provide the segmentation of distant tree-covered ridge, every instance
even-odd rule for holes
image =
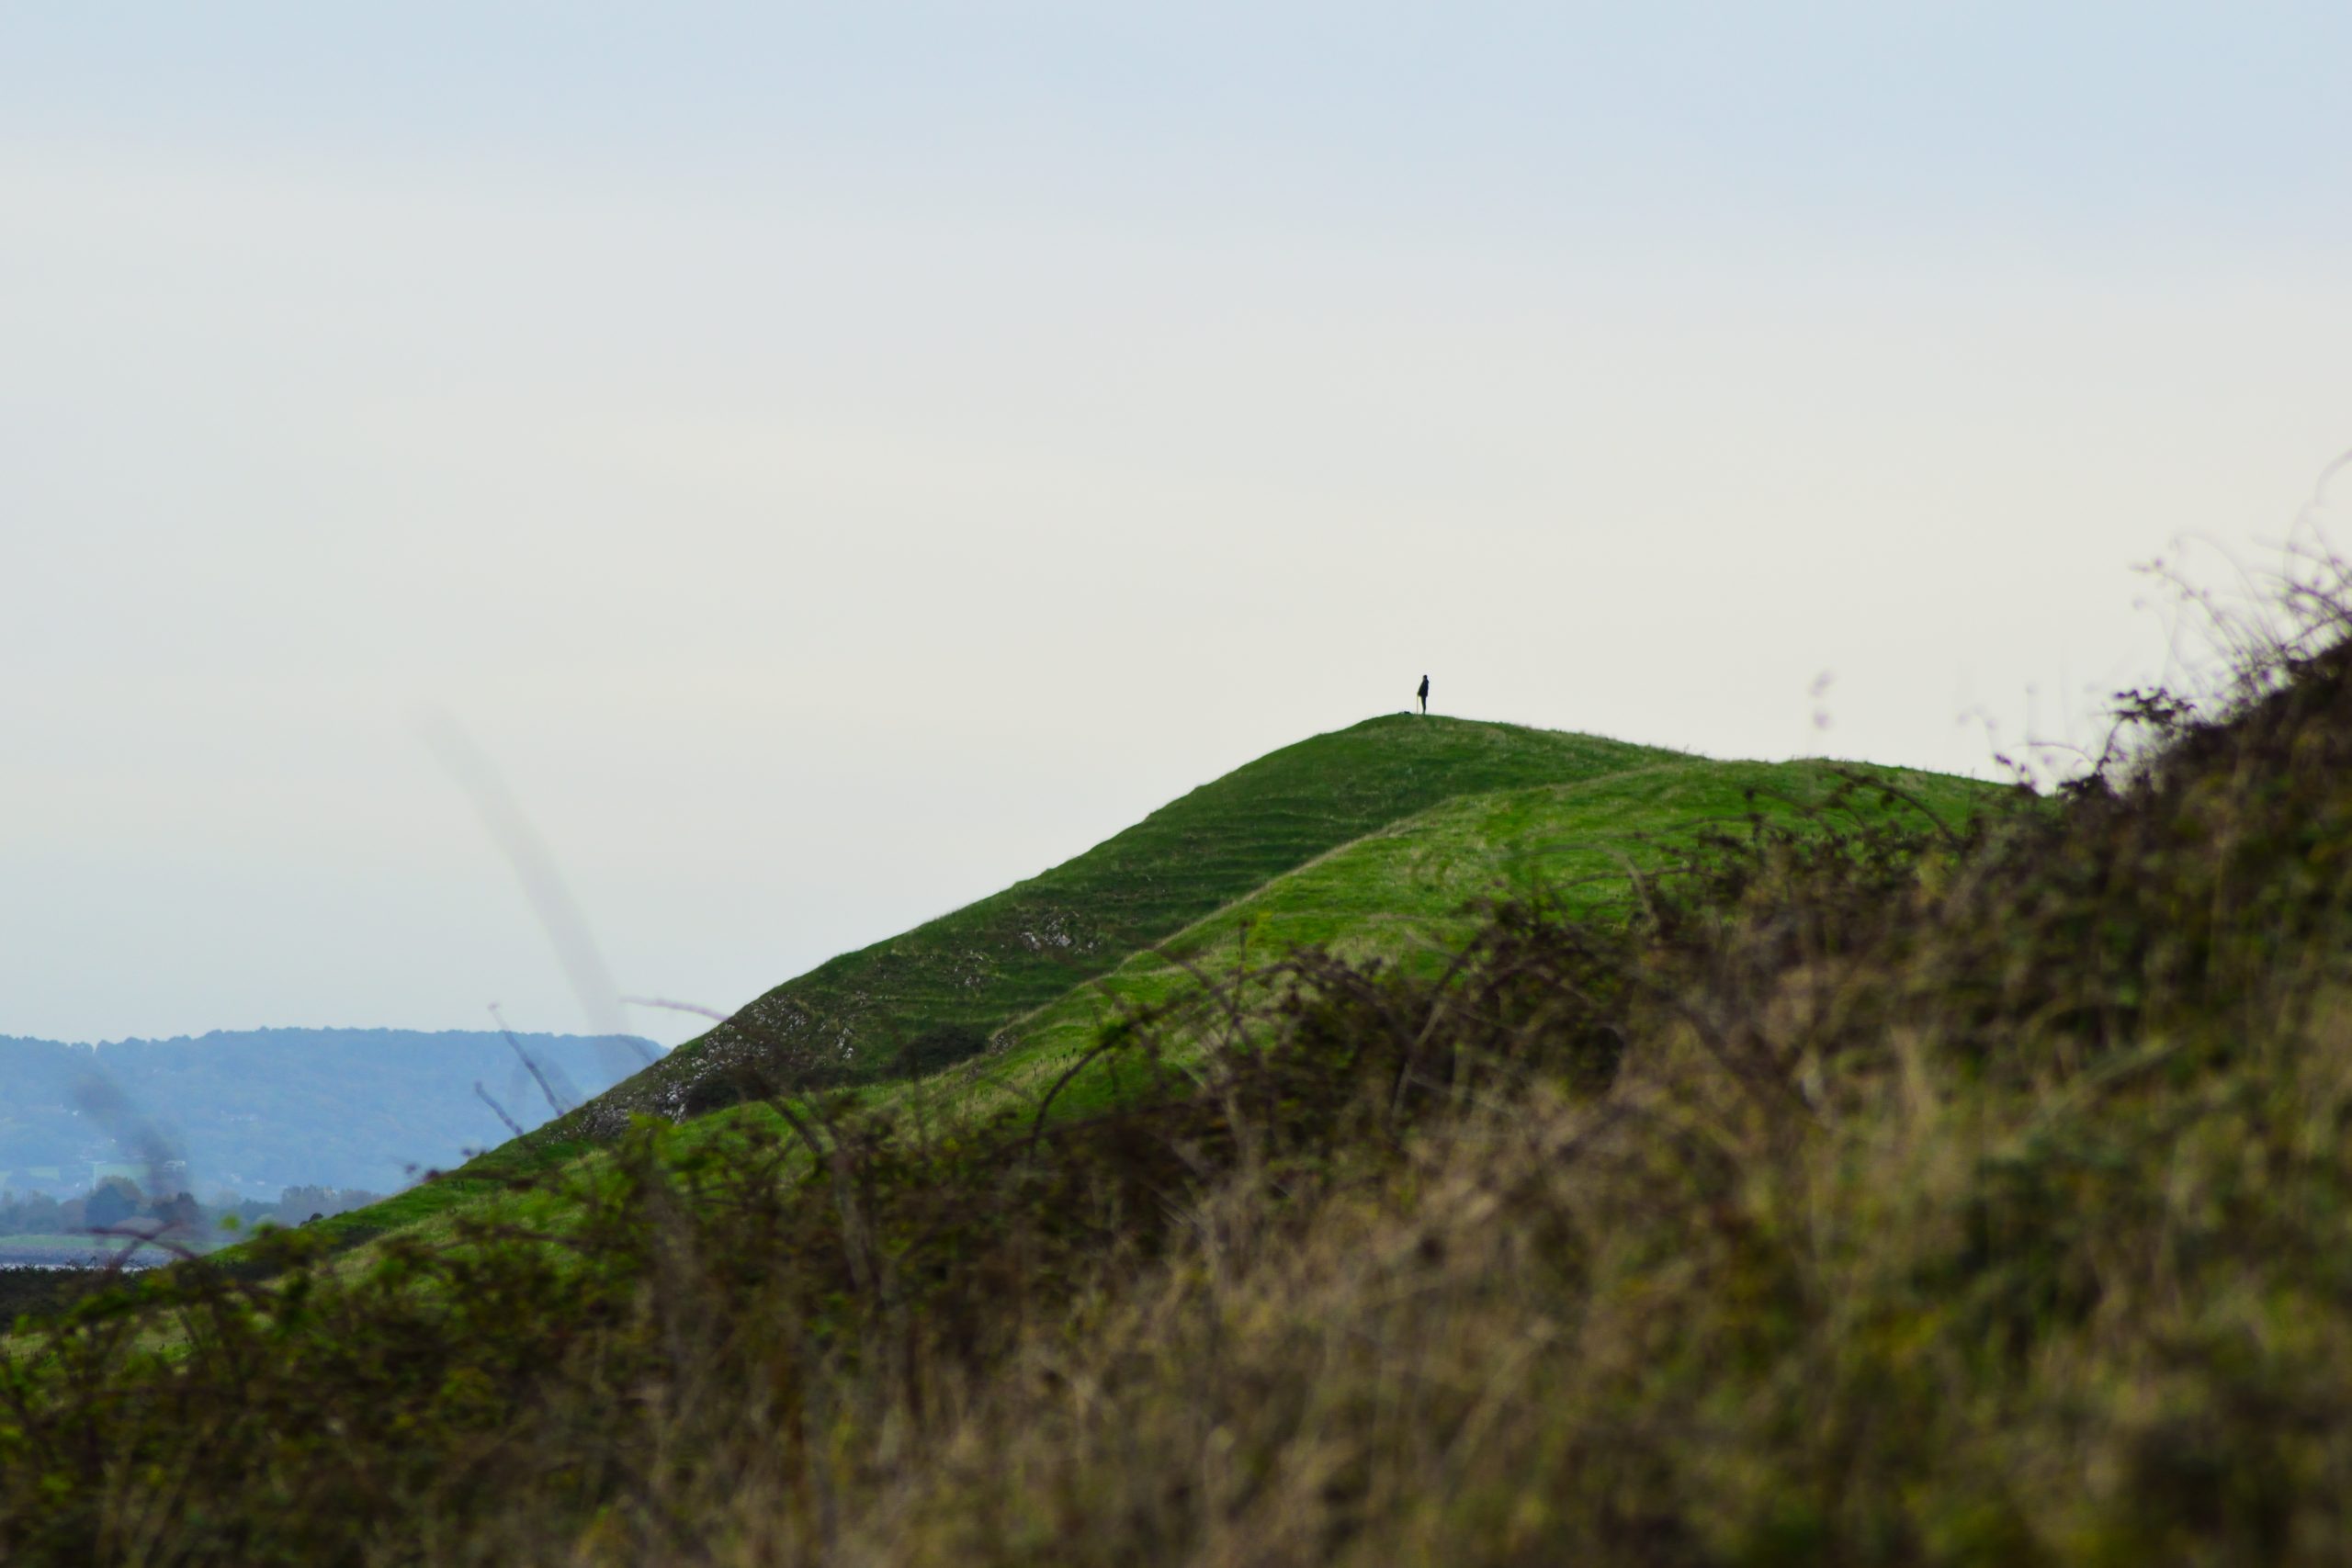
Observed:
[[[462,1032],[288,1028],[88,1044],[0,1035],[0,1191],[84,1194],[113,1174],[147,1188],[158,1185],[209,1195],[221,1190],[273,1199],[289,1186],[397,1190],[423,1169],[447,1166],[512,1135],[499,1111],[526,1128],[603,1090],[661,1053],[640,1038]]]
[[[128,1177],[107,1175],[89,1194],[61,1199],[48,1193],[0,1191],[0,1274],[12,1267],[152,1266],[188,1252],[205,1253],[230,1243],[257,1225],[298,1226],[383,1201],[384,1193],[307,1185],[287,1188],[275,1201],[220,1190],[207,1203],[187,1191],[147,1193]],[[168,1182],[172,1171],[151,1172],[151,1178]],[[9,1315],[0,1289],[0,1321]]]

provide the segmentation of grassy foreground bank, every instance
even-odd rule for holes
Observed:
[[[1204,931],[1207,990],[1096,1039],[1100,1063],[1153,1089],[1075,1117],[822,1093],[677,1128],[642,1122],[618,1139],[555,1235],[510,1218],[386,1242],[362,1274],[306,1268],[314,1237],[278,1237],[288,1271],[264,1288],[191,1269],[141,1303],[87,1305],[0,1369],[0,1546],[13,1562],[2337,1562],[2351,1523],[2352,1283],[2341,1241],[2352,1215],[2352,660],[2339,651],[2280,663],[2213,722],[2154,713],[2165,741],[2143,765],[2040,808],[1948,821],[1826,798],[1800,824],[1760,818],[1633,875],[1604,909],[1533,879],[1420,962],[1316,949],[1231,969]]]

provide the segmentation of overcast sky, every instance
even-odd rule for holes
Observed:
[[[2261,567],[2352,432],[2352,7],[2330,6],[1067,6],[130,5],[0,6],[0,1032],[87,1040],[282,1024],[481,1028],[491,1001],[527,1030],[594,1024],[436,733],[468,736],[560,874],[619,990],[732,1007],[790,975],[1068,858],[1187,788],[1285,742],[1404,706],[1425,671],[1439,710],[1750,757],[1830,754],[1988,773],[1989,739],[2089,739],[2095,694],[2162,671],[2165,630],[2132,568],[2188,536]],[[631,1010],[630,1026],[673,1042],[692,1020]]]

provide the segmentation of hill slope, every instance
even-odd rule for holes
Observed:
[[[1905,1431],[2008,1411],[1967,1396],[2002,1375],[2004,1340],[2078,1287],[1998,1244],[2102,1166],[2032,1144],[2078,1098],[2033,1062],[1997,1083],[1972,1013],[2069,1026],[2030,963],[2114,929],[2118,879],[2095,863],[2040,912],[2058,814],[2019,813],[2028,832],[1942,832],[1996,793],[1962,781],[1823,764],[1651,760],[1627,770],[1445,797],[1273,875],[1000,1030],[1001,1048],[935,1077],[639,1126],[605,1148],[420,1189],[466,1204],[380,1247],[329,1261],[319,1227],[260,1238],[251,1261],[289,1270],[267,1280],[210,1263],[166,1269],[0,1352],[0,1553],[68,1562],[141,1528],[175,1561],[344,1561],[362,1554],[514,1562],[1207,1562],[1238,1522],[1263,1562],[1812,1561],[1826,1558],[1819,1510],[1869,1464],[1865,1540],[1896,1540],[1917,1498],[2015,1562],[2016,1519],[1978,1507],[1988,1470],[1915,1459]],[[1184,1008],[1096,1042],[1100,1020],[1182,991],[1186,970],[1234,974],[1246,932],[1251,962],[1306,943],[1277,985],[1236,984],[1235,1050]],[[1069,1055],[1125,1066],[1128,1093],[1045,1094],[1077,1084]],[[2026,1165],[1979,1140],[2020,1090]],[[1960,1140],[1922,1149],[1923,1187],[1883,1179],[1913,1130]],[[1552,896],[1476,915],[1468,899],[1544,880]],[[1924,1224],[1890,1201],[1909,1191],[1955,1218]],[[1892,1248],[1889,1269],[1859,1268],[1854,1247]],[[1939,951],[1976,955],[1946,981]]]
[[[350,1246],[395,1233],[441,1232],[515,1179],[617,1134],[636,1111],[688,1118],[783,1084],[879,1083],[919,1064],[894,1061],[901,1048],[949,1037],[968,1055],[1006,1029],[1283,875],[1439,804],[1504,791],[1576,784],[1683,765],[1723,783],[1739,767],[1589,736],[1436,716],[1383,716],[1281,749],[1192,791],[1100,845],[1049,871],[888,941],[841,955],[765,994],[729,1020],[533,1136],[529,1147],[512,1141],[435,1179],[318,1226],[334,1246]],[[1501,842],[1450,828],[1442,835],[1455,863],[1442,890],[1378,875],[1351,895],[1339,889],[1359,874],[1341,867],[1312,885],[1336,923],[1374,908],[1459,929],[1460,903],[1486,887],[1508,857]],[[1006,1036],[989,1063],[994,1100],[1020,1090],[1052,1052],[1070,1047],[1073,1021],[1097,1016],[1102,997],[1079,1002],[1029,1048]],[[1666,829],[1690,814],[1695,797],[1668,790],[1649,795],[1658,812],[1634,811],[1616,824]],[[1706,811],[1737,809],[1737,787],[1709,795]],[[1284,926],[1284,939],[1327,941],[1327,932]]]
[[[1964,819],[2001,793],[1975,781],[1851,764],[1722,762],[1540,731],[1439,720],[1391,720],[1312,739],[1231,774],[1063,867],[892,942],[848,955],[770,994],[797,1000],[818,980],[942,929],[986,929],[986,917],[1043,903],[1040,888],[1111,904],[1124,891],[1113,873],[1122,866],[1142,878],[1160,869],[1148,852],[1174,854],[1170,842],[1245,825],[1261,795],[1279,789],[1296,801],[1299,775],[1345,778],[1358,787],[1415,771],[1415,792],[1442,795],[1448,763],[1471,760],[1453,779],[1476,781],[1522,769],[1582,767],[1630,754],[1636,765],[1559,783],[1453,795],[1305,861],[1082,980],[1059,966],[1046,975],[1060,986],[1041,1004],[995,1023],[993,1047],[961,1068],[936,1074],[936,1064],[900,1064],[918,1083],[865,1077],[862,1100],[878,1111],[893,1105],[965,1118],[1040,1100],[1110,1021],[1193,990],[1193,974],[1269,963],[1301,946],[1420,969],[1476,929],[1478,899],[1540,883],[1588,915],[1623,907],[1632,896],[1627,869],[1652,875],[1683,858],[1698,834],[1761,821],[1797,822],[1844,794],[1861,816],[1915,815],[1907,796],[1951,823]],[[512,1143],[439,1179],[324,1223],[333,1245],[354,1245],[392,1233],[437,1237],[495,1212],[516,1177],[593,1147],[566,1139],[561,1128],[526,1145]],[[1055,1116],[1084,1115],[1138,1088],[1091,1067],[1055,1092]],[[689,1113],[703,1114],[732,1097],[725,1066],[705,1056],[695,1093],[669,1086]],[[726,1118],[710,1118],[682,1136],[689,1147]],[[922,949],[896,960],[920,976]],[[600,1109],[608,1116],[627,1102],[614,1095]]]
[[[595,1136],[615,1133],[632,1111],[678,1115],[724,1101],[725,1092],[694,1096],[695,1083],[716,1085],[748,1069],[791,1083],[884,1077],[898,1054],[918,1043],[932,1062],[976,1049],[1004,1025],[1314,857],[1447,799],[1501,789],[1569,783],[1675,760],[1677,753],[1599,738],[1460,719],[1398,715],[1378,717],[1279,750],[1196,789],[1069,862],[894,938],[835,958],[762,996],[730,1019],[588,1107],[570,1125]]]
[[[1568,912],[1597,917],[1623,908],[1634,894],[1630,874],[1657,879],[1685,861],[1703,833],[1745,830],[1752,821],[1795,825],[1846,796],[1840,817],[1919,819],[1915,802],[1947,823],[1962,824],[1999,793],[1980,782],[1904,770],[1810,761],[1773,764],[1681,758],[1568,784],[1491,792],[1448,800],[1362,837],[1282,875],[1005,1026],[996,1052],[952,1091],[966,1111],[1035,1096],[1118,1020],[1176,1005],[1182,998],[1306,948],[1351,964],[1388,964],[1425,976],[1445,964],[1484,920],[1482,903],[1498,896],[1539,893]],[[1077,1114],[1107,1101],[1111,1080],[1080,1077],[1066,1088],[1057,1109]]]

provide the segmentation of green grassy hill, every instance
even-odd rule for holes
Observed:
[[[1966,781],[1825,762],[1729,763],[1510,727],[1397,717],[1314,739],[1226,776],[1056,871],[778,987],[759,1012],[574,1122],[360,1213],[168,1270],[0,1344],[0,1554],[28,1562],[88,1561],[124,1540],[164,1561],[1264,1562],[1423,1561],[1645,1560],[1654,1490],[1693,1516],[1745,1495],[1636,1443],[1648,1470],[1610,1469],[1624,1412],[1652,1397],[1606,1377],[1654,1378],[1676,1420],[1729,1377],[1804,1392],[1822,1374],[1772,1351],[1821,1313],[1820,1236],[1802,1204],[1836,1188],[1841,1145],[1807,1140],[1846,1082],[1864,952],[1893,974],[1950,908],[2003,912],[2002,866],[2036,863],[1977,832],[2003,792]],[[623,1115],[634,1104],[676,1111],[740,1066],[792,1092],[676,1121]],[[1688,1560],[1772,1561],[1770,1519],[1667,1540]],[[1861,1066],[1850,1070],[1931,1103],[1970,1081]],[[924,1075],[907,1053],[953,1030],[986,1048]],[[1248,1520],[1251,1551],[1223,1551],[1207,1512]],[[1526,1470],[1554,1450],[1579,1456],[1560,1483]],[[1770,1468],[1785,1435],[1727,1460]],[[1265,1495],[1217,1457],[1234,1440]]]
[[[320,1223],[319,1235],[346,1247],[426,1224],[445,1231],[453,1216],[501,1192],[518,1174],[576,1156],[616,1134],[634,1112],[687,1118],[779,1088],[873,1083],[946,1065],[941,1056],[909,1064],[900,1054],[948,1041],[947,1059],[977,1053],[1000,1032],[1285,874],[1436,804],[1493,791],[1596,780],[1669,765],[1715,767],[1672,752],[1600,738],[1447,717],[1396,715],[1374,718],[1276,750],[1200,787],[1064,864],[885,942],[838,956],[764,994],[729,1021],[520,1144],[509,1143],[385,1201]],[[1449,917],[1502,865],[1501,846],[1448,831],[1448,852],[1461,857],[1435,906],[1426,886],[1367,884],[1348,902],[1328,873],[1316,883],[1337,921],[1377,905],[1392,919]],[[1099,1012],[1104,994],[1091,991],[1048,1032],[1047,1046],[1066,1045],[1069,1020]],[[1023,1081],[1040,1055],[1028,1049],[1001,1064],[1000,1087]],[[1326,927],[1282,929],[1284,940],[1327,941]]]
[[[1288,866],[999,1025],[991,1049],[927,1077],[883,1077],[559,1146],[530,1182],[432,1183],[464,1205],[339,1256],[307,1231],[257,1242],[266,1279],[199,1261],[96,1294],[0,1343],[0,1555],[11,1562],[952,1564],[1451,1563],[2335,1564],[2352,1535],[2352,644],[2258,664],[2214,718],[2142,700],[2148,749],[2048,800],[1885,770],[1645,758],[1625,769],[1446,795]]]
[[[1671,761],[1677,754],[1599,738],[1444,717],[1380,716],[1279,750],[1191,792],[1100,845],[1049,871],[880,943],[842,954],[760,997],[729,1020],[580,1111],[564,1129],[609,1137],[633,1111],[681,1115],[725,1102],[738,1079],[790,1085],[876,1078],[912,1047],[931,1067],[978,1048],[1007,1024],[1278,876],[1360,837],[1446,800],[1500,789],[1571,783]]]
[[[1796,824],[1838,802],[1862,819],[1928,812],[1947,823],[1962,824],[1997,795],[1979,782],[1909,771],[1811,761],[1777,764],[1713,761],[1686,756],[1571,783],[1476,794],[1442,802],[1318,856],[1004,1026],[993,1055],[951,1080],[952,1092],[974,1105],[1018,1102],[1034,1095],[1118,1021],[1169,1008],[1186,996],[1302,949],[1315,948],[1350,964],[1381,964],[1424,975],[1446,964],[1483,919],[1482,905],[1494,897],[1541,892],[1583,916],[1604,918],[1622,911],[1634,896],[1635,878],[1669,876],[1706,834],[1745,829],[1755,821]],[[1078,1114],[1106,1102],[1108,1076],[1067,1089],[1057,1109]]]
[[[957,1089],[991,1104],[1020,1092],[1071,1041],[1073,1021],[1097,1016],[1110,998],[1091,984],[1285,874],[1441,803],[1502,791],[1638,776],[1663,766],[1724,767],[1654,748],[1574,734],[1444,717],[1398,715],[1377,717],[1276,750],[1191,792],[1102,844],[1039,875],[883,942],[841,955],[763,995],[736,1016],[520,1145],[511,1143],[383,1202],[321,1223],[319,1235],[345,1247],[423,1225],[435,1234],[545,1162],[583,1157],[640,1113],[689,1118],[778,1088],[882,1083],[909,1068],[899,1054],[944,1036],[969,1055],[1009,1030],[987,1066],[986,1089],[959,1078]],[[1379,852],[1318,874],[1313,884],[1337,922],[1375,909],[1393,921],[1453,921],[1514,854],[1509,818],[1479,818],[1498,838],[1441,829],[1454,865],[1442,885],[1382,877]],[[1690,815],[1738,809],[1736,787],[1697,799],[1679,791],[1655,796],[1663,811],[1645,825],[1663,830]],[[1035,1043],[1020,1046],[1019,1021],[1060,1001]],[[1312,929],[1284,925],[1284,938],[1329,941],[1329,921]],[[1337,889],[1368,873],[1372,878],[1348,896]]]
[[[442,1236],[497,1208],[511,1181],[552,1161],[591,1160],[633,1110],[696,1116],[786,1087],[855,1087],[875,1109],[907,1103],[913,1084],[930,1112],[971,1116],[1035,1102],[1111,1023],[1195,989],[1194,977],[1315,946],[1349,959],[1426,966],[1476,929],[1479,900],[1533,886],[1559,889],[1570,907],[1593,915],[1622,908],[1634,894],[1628,872],[1655,874],[1677,865],[1700,834],[1762,820],[1794,821],[1845,793],[1862,812],[1928,810],[1956,823],[2000,793],[1975,781],[1848,764],[1721,762],[1587,737],[1468,721],[1401,716],[1377,719],[1288,747],[1194,791],[1074,861],[893,940],[833,960],[767,994],[747,1014],[826,1020],[872,1048],[865,1073],[814,1072],[790,1048],[741,1022],[712,1032],[527,1144],[510,1144],[431,1182],[313,1227],[334,1246],[351,1247],[399,1232]],[[883,1049],[961,1023],[974,1055],[964,1067],[909,1063]],[[1087,1072],[1055,1096],[1057,1116],[1085,1115],[1128,1093],[1107,1067]],[[1039,929],[1088,933],[1064,949],[1025,940]]]

